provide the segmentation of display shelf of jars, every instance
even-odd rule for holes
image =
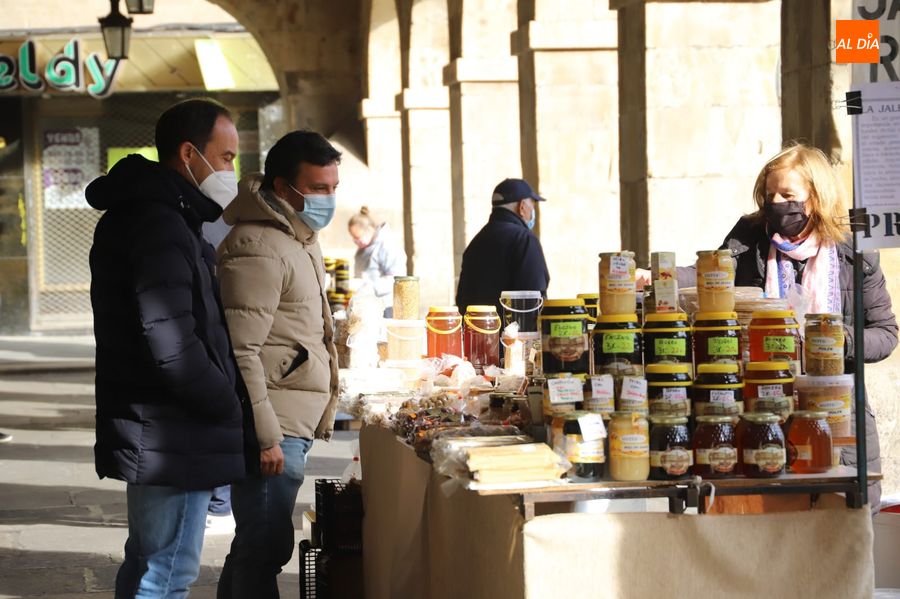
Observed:
[[[744,495],[780,495],[791,494],[815,496],[828,493],[844,493],[848,507],[859,507],[861,499],[857,482],[857,472],[855,468],[838,466],[825,473],[803,474],[787,473],[776,478],[758,479],[741,477],[718,479],[703,479],[699,478],[669,481],[605,481],[588,483],[562,482],[557,484],[489,486],[470,485],[469,489],[483,496],[512,495],[519,496],[522,513],[527,520],[535,516],[536,504],[547,503],[557,503],[603,499],[637,499],[668,498],[670,513],[682,513],[688,508],[696,508],[700,514],[706,511],[706,499],[712,497]],[[884,477],[879,473],[868,473],[869,481],[880,481]]]

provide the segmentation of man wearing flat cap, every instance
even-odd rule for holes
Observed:
[[[469,305],[495,305],[500,310],[499,297],[502,291],[530,290],[539,291],[545,298],[549,282],[549,273],[540,242],[532,230],[536,221],[536,202],[546,201],[523,179],[505,179],[495,189],[492,196],[492,212],[488,222],[472,240],[464,252],[456,299],[459,309],[463,314]]]

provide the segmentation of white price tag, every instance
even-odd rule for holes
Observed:
[[[672,388],[663,388],[663,400],[672,403],[680,403],[687,400],[687,391],[685,387],[676,387]]]
[[[711,390],[709,395],[710,403],[723,404],[735,404],[735,392],[732,390]]]
[[[586,441],[594,441],[605,438],[607,434],[602,418],[599,414],[589,414],[578,419],[579,425],[581,429],[582,438]]]
[[[758,385],[758,396],[761,398],[776,398],[785,396],[784,390],[782,384],[774,384],[770,385]]]
[[[583,385],[580,379],[576,378],[559,378],[557,379],[549,379],[547,383],[549,391],[551,404],[560,404],[584,402]]]
[[[612,375],[608,374],[591,377],[592,387],[592,399],[599,400],[614,400],[614,380]]]
[[[621,399],[626,401],[643,402],[647,400],[647,382],[644,377],[627,376],[623,378]]]
[[[630,275],[629,264],[630,260],[623,256],[612,256],[610,259],[610,263],[609,274],[613,276],[626,276]]]

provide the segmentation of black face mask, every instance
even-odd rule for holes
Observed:
[[[777,233],[783,237],[787,238],[799,236],[807,225],[809,218],[805,213],[805,202],[790,201],[777,203],[768,203],[764,205],[764,213],[770,232]]]

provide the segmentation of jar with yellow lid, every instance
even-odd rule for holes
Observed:
[[[567,473],[567,478],[576,482],[599,482],[603,477],[606,458],[603,438],[586,440],[581,429],[580,419],[591,413],[583,411],[574,411],[563,416],[563,442],[565,454],[572,467]]]
[[[814,376],[838,376],[844,374],[844,350],[845,341],[843,316],[839,314],[806,314],[804,349],[804,362],[806,374]]]
[[[538,326],[541,332],[542,367],[544,375],[563,372],[587,374],[590,368],[587,321],[587,312],[583,299],[550,299],[545,301],[538,318]]]
[[[685,364],[690,365],[690,372],[693,373],[693,359],[692,334],[687,315],[681,311],[673,313],[656,313],[646,314],[643,329],[643,350],[645,367],[656,363]]]
[[[599,302],[600,313],[608,315],[617,314],[633,314],[636,310],[636,266],[634,252],[628,251],[600,253],[599,274],[600,285]]]
[[[600,315],[592,333],[593,357],[594,374],[611,374],[615,376],[642,376],[644,372],[643,368],[642,347],[642,335],[636,314],[628,315]]]
[[[700,364],[697,368],[697,375],[693,388],[693,411],[696,416],[713,415],[737,416],[744,411],[744,401],[743,396],[744,384],[740,376],[738,364],[726,364]]]
[[[462,316],[456,306],[431,306],[425,320],[427,331],[426,335],[427,341],[427,355],[431,358],[440,358],[445,355],[463,356],[463,347]]]
[[[732,312],[735,308],[735,262],[730,250],[697,251],[696,271],[697,289],[700,312]]]
[[[475,369],[476,373],[483,374],[484,368],[490,365],[499,366],[500,362],[499,352],[501,323],[495,307],[491,305],[469,305],[464,318],[464,349],[466,357]]]
[[[800,328],[793,310],[754,311],[749,327],[749,358],[750,362],[775,361],[787,361],[794,376],[801,374],[802,342],[800,332]]]
[[[651,364],[646,367],[646,374],[648,389],[649,412],[651,416],[682,416],[686,417],[690,415],[692,379],[689,366],[685,364]]]
[[[770,362],[750,362],[747,366],[746,371],[744,392],[747,412],[756,413],[766,412],[778,415],[782,425],[794,410],[794,385],[795,379],[792,373],[788,362],[778,361]]]
[[[647,418],[641,414],[630,412],[613,412],[609,426],[609,441],[610,455],[609,459],[610,473],[613,480],[622,481],[643,481],[648,479],[650,470],[649,425]]]
[[[690,469],[693,464],[693,454],[687,418],[678,416],[651,416],[650,446],[650,478],[654,480],[678,480],[690,476]]]
[[[696,314],[692,331],[693,335],[694,357],[696,365],[711,363],[732,363],[742,365],[743,351],[741,340],[741,326],[736,312],[701,312]]]

